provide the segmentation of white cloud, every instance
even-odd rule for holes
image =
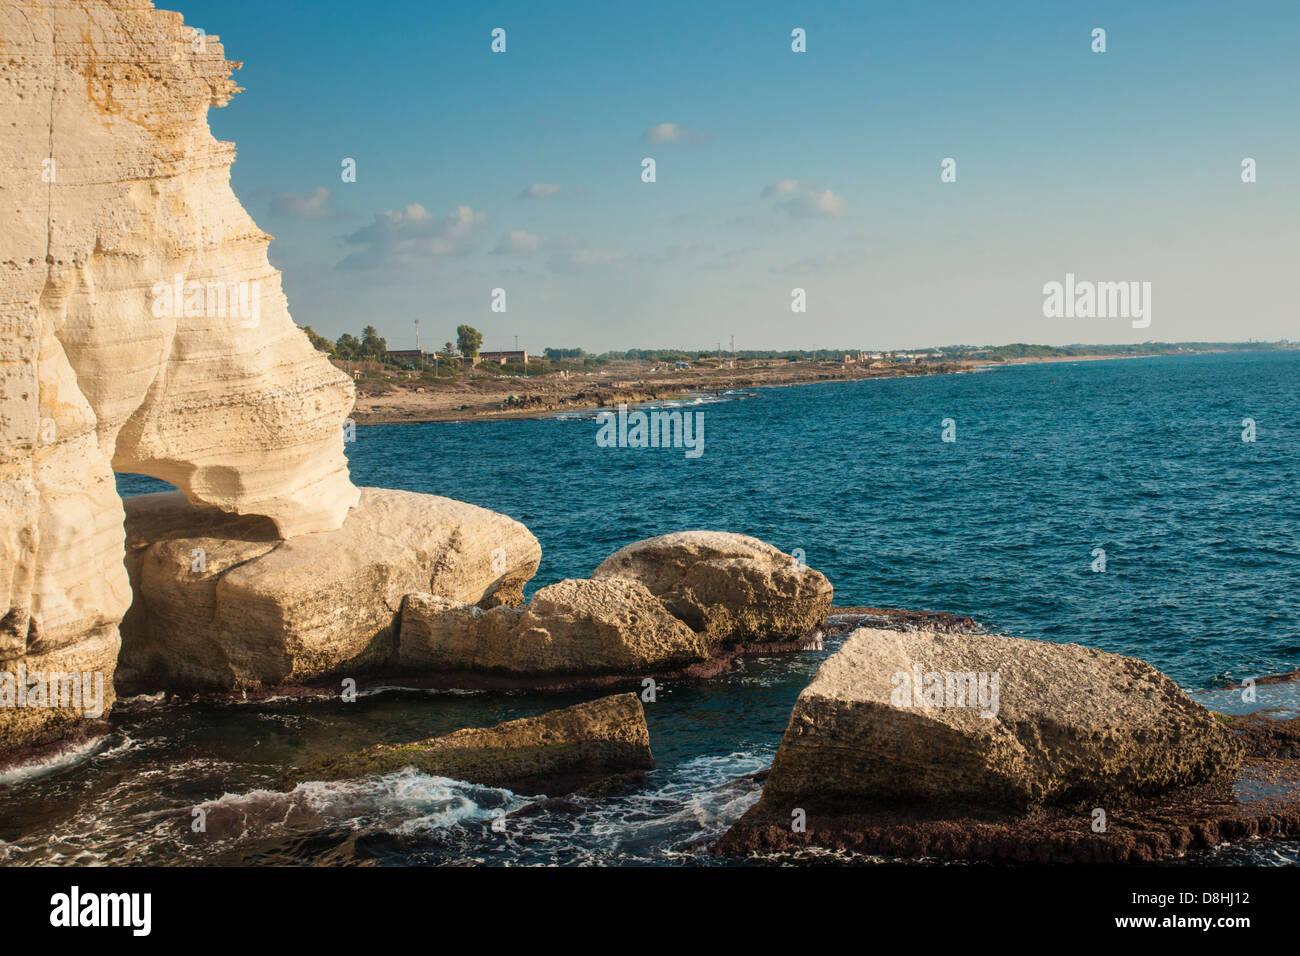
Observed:
[[[276,215],[310,219],[323,219],[332,217],[331,194],[326,187],[318,187],[310,193],[303,195],[289,192],[273,197],[271,201],[271,212]]]
[[[493,250],[493,254],[500,255],[526,255],[540,251],[547,241],[541,237],[534,235],[522,230],[512,230],[499,241]]]
[[[641,138],[643,142],[655,144],[678,142],[700,142],[708,137],[708,132],[690,128],[673,123],[666,122],[649,127],[643,131]]]
[[[822,191],[809,190],[777,206],[795,218],[831,218],[844,216],[847,206],[844,198],[827,189]]]
[[[764,188],[761,193],[762,198],[776,198],[793,194],[798,191],[799,185],[799,180],[795,179],[785,179]]]
[[[443,217],[432,215],[421,204],[413,203],[398,211],[387,210],[376,214],[374,222],[346,236],[344,242],[362,247],[339,263],[340,268],[371,268],[407,265],[465,251],[466,242],[487,220],[487,215],[466,205],[459,206]]]
[[[538,182],[530,185],[524,189],[519,198],[536,199],[549,198],[559,193],[561,189],[560,185],[552,183],[544,183]]]

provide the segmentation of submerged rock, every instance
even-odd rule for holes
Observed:
[[[126,499],[127,564],[136,600],[123,622],[122,677],[133,684],[179,689],[229,690],[373,670],[391,662],[395,651],[397,614],[406,593],[434,591],[461,602],[491,605],[520,599],[522,586],[537,571],[541,546],[522,524],[502,515],[448,498],[368,487],[340,529],[281,540],[270,520],[194,509],[176,492]]]
[[[485,611],[473,605],[430,594],[408,594],[402,606],[398,662],[403,671],[463,671],[525,675],[654,673],[704,660],[709,656],[708,642],[670,614],[639,582],[620,578],[600,580],[565,580],[538,590],[527,608],[500,607]]]
[[[410,766],[424,773],[529,794],[545,793],[553,796],[584,788],[613,775],[652,770],[654,765],[642,703],[636,694],[626,692],[531,717],[509,721],[486,728],[467,729],[406,744],[378,746],[299,769],[296,779],[344,779],[390,773]]]
[[[918,804],[1022,810],[1045,803],[1155,793],[1205,782],[1237,768],[1242,747],[1209,711],[1194,702],[1171,680],[1143,661],[1084,647],[985,635],[860,629],[826,662],[798,699],[766,784],[764,800],[811,807],[850,807]]]
[[[825,576],[761,540],[739,534],[709,531],[684,531],[635,542],[614,553],[597,567],[592,578],[626,577],[641,582],[674,615],[715,644],[735,642],[765,642],[802,636],[824,624],[834,591]]]

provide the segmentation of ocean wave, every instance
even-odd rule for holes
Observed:
[[[14,785],[26,783],[71,769],[95,757],[112,757],[124,754],[135,747],[135,740],[112,732],[97,736],[64,743],[27,762],[15,764],[0,772],[0,785]]]
[[[195,805],[204,818],[207,833],[221,839],[240,838],[251,835],[264,836],[275,829],[317,829],[332,827],[358,831],[379,830],[408,835],[472,820],[485,820],[523,807],[532,801],[508,791],[425,774],[409,768],[392,773],[348,781],[308,781],[286,792],[262,789],[224,796]]]

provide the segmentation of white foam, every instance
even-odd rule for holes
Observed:
[[[197,805],[210,815],[217,810],[234,810],[247,821],[255,818],[290,825],[296,813],[305,813],[320,823],[358,830],[379,828],[404,833],[447,827],[466,820],[490,818],[502,812],[510,812],[532,801],[504,789],[479,786],[406,768],[390,774],[345,781],[307,781],[286,792],[258,789],[239,794],[228,793],[219,798]]]
[[[71,768],[96,755],[115,756],[133,748],[134,743],[129,737],[123,738],[117,744],[112,744],[112,735],[105,734],[96,737],[63,744],[33,760],[12,766],[0,773],[0,785],[20,784]]]

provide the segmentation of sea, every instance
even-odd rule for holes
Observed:
[[[508,421],[360,426],[346,449],[355,483],[446,495],[510,515],[527,525],[543,545],[542,566],[526,593],[567,577],[586,577],[608,554],[633,541],[677,530],[717,529],[754,535],[802,558],[831,579],[837,605],[923,609],[971,616],[990,631],[1042,640],[1079,643],[1148,660],[1209,706],[1231,712],[1300,713],[1296,682],[1260,685],[1253,703],[1235,688],[1245,678],[1289,672],[1300,666],[1300,350],[997,366],[965,373],[801,385],[696,395],[660,406],[701,416],[704,453],[689,458],[681,448],[604,447],[595,440],[600,422],[586,412]],[[278,789],[284,764],[538,713],[601,694],[367,689],[357,701],[288,697],[219,703],[152,696],[127,698],[113,711],[109,734],[0,775],[0,864],[649,865],[876,865],[886,860],[829,853],[722,861],[707,845],[755,802],[797,695],[840,639],[829,639],[822,650],[738,660],[730,672],[710,680],[665,682],[646,711],[657,768],[630,791],[498,820],[538,798],[407,770],[346,783],[314,782]],[[1300,841],[1252,841],[1189,855],[1187,863],[1297,866]],[[170,487],[144,476],[122,475],[118,487],[125,496]]]

